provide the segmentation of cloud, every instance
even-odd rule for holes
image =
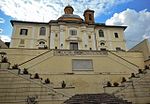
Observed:
[[[4,35],[0,35],[0,39],[5,42],[10,42],[11,40],[9,36]]]
[[[10,16],[18,20],[35,21],[43,21],[47,22],[50,20],[55,19],[62,15],[63,14],[63,10],[66,5],[68,5],[67,1],[69,1],[69,0],[1,0],[0,3],[0,8],[5,14]],[[105,12],[112,7],[119,4],[131,1],[133,0],[71,0],[70,1],[69,4],[73,6],[74,9],[76,14],[81,15],[79,16],[83,17],[83,11],[87,8],[89,8],[95,10],[95,16],[99,15]]]
[[[0,23],[4,23],[6,21],[2,18],[0,18]]]
[[[146,39],[150,39],[150,35],[143,35],[143,38]]]
[[[3,31],[4,30],[0,28],[0,35]]]
[[[106,24],[109,25],[124,25],[128,26],[126,30],[125,31],[125,36],[127,41],[127,45],[129,49],[130,48],[142,40],[148,38],[150,38],[150,11],[149,13],[146,9],[138,12],[134,10],[130,9],[128,9],[120,13],[115,13],[111,18],[106,21]]]

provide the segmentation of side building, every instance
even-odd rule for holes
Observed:
[[[131,52],[139,51],[143,53],[145,65],[150,66],[150,45],[148,39],[146,39],[144,40],[129,50]]]

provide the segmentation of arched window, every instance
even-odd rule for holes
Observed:
[[[99,30],[99,37],[104,37],[104,33],[103,30]]]
[[[41,27],[40,30],[40,34],[38,35],[45,35],[46,33],[46,28],[45,27]]]
[[[39,44],[45,44],[45,42],[44,41],[40,41]]]
[[[106,44],[103,42],[101,42],[100,45],[103,46]]]
[[[118,33],[114,33],[115,37],[115,38],[119,38]]]
[[[89,20],[92,20],[92,16],[93,15],[89,14]]]

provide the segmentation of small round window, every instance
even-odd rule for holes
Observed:
[[[102,43],[99,44],[102,46],[104,46],[106,44],[102,42]]]

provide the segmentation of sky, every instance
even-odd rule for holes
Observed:
[[[83,18],[83,13],[87,8],[91,9],[95,11],[95,22],[98,23],[104,23],[107,25],[115,25],[128,26],[124,33],[124,35],[127,45],[128,48],[130,48],[144,39],[149,39],[150,41],[150,0],[0,0],[0,38],[4,41],[11,41],[12,29],[13,28],[11,25],[10,20],[34,21],[37,22],[48,22],[51,20],[55,20],[63,14],[64,14],[64,7],[68,5],[68,4],[72,6],[74,9],[74,14],[76,14]]]

